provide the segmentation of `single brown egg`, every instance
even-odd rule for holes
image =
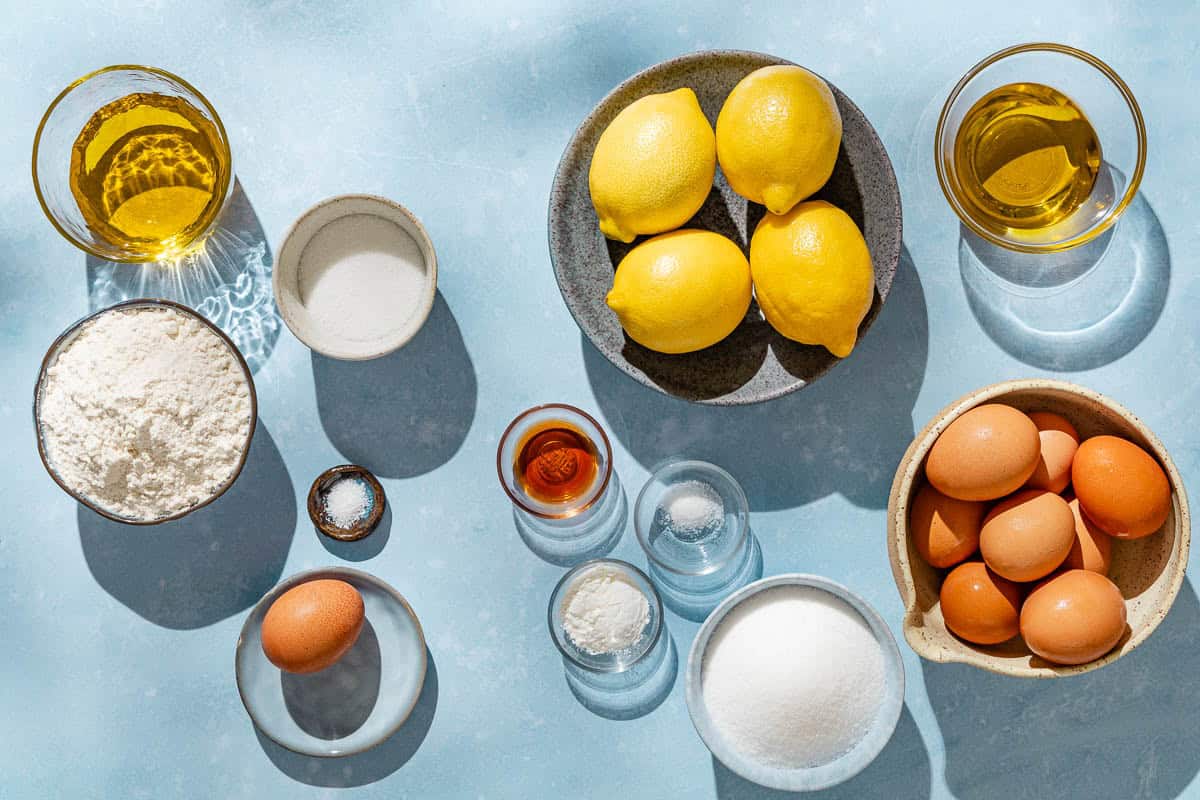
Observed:
[[[1072,467],[1072,483],[1083,513],[1103,531],[1118,538],[1136,539],[1155,533],[1165,523],[1171,508],[1171,491],[1165,472],[1151,454],[1129,441],[1118,437],[1103,435],[1085,440],[1078,449]]]
[[[962,563],[947,575],[940,590],[940,606],[945,624],[952,633],[969,642],[987,645],[1005,642],[1019,632],[1019,613],[1021,606],[1021,591],[1019,586],[995,574],[980,561]]]
[[[1037,428],[1028,416],[1012,407],[1000,404],[984,404],[968,411],[952,422],[939,436],[930,449],[925,468],[928,481],[943,494],[960,500],[981,501],[997,499],[1013,492],[1025,483],[1037,467],[1041,449]]]
[[[267,658],[280,669],[294,673],[309,673],[318,671],[335,663],[354,645],[364,624],[364,605],[360,593],[347,582],[334,579],[318,579],[299,584],[279,596],[268,609],[261,626],[262,647]]]
[[[1024,490],[999,503],[985,516],[980,535],[980,547],[984,560],[990,568],[1004,578],[1019,582],[1033,581],[1045,576],[1061,565],[1067,556],[1075,539],[1074,518],[1066,501],[1060,495],[1040,490]]]
[[[1078,665],[1097,659],[1108,652],[1120,641],[1126,630],[1126,605],[1118,587],[1105,576],[1086,570],[1069,570],[1048,580],[1034,589],[1025,601],[1020,614],[1020,631],[1030,649],[1045,660],[1061,665]]]
[[[926,483],[914,496],[909,512],[909,531],[918,552],[927,563],[938,568],[950,567],[964,560],[974,553],[978,547],[980,529],[986,508],[983,503],[959,500],[945,496]]]
[[[1079,444],[1079,436],[1073,425],[1062,416],[1049,412],[1033,412],[1028,415],[1039,431],[1040,453],[1038,463],[1033,473],[1025,483],[1025,487],[1060,493],[1066,489],[1071,479],[1071,465]]]
[[[1111,566],[1112,554],[1112,538],[1095,526],[1081,511],[1078,499],[1073,497],[1068,503],[1075,520],[1075,539],[1063,566],[1070,569],[1083,569],[1107,575]]]

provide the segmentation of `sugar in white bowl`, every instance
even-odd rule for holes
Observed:
[[[783,585],[753,595],[729,611],[709,640],[701,668],[702,693],[711,721],[727,743],[744,757],[765,766],[786,769],[813,767],[828,763],[850,751],[874,725],[887,690],[883,650],[869,627],[855,609],[826,591],[814,587]]]

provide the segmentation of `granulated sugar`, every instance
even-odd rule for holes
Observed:
[[[251,407],[248,380],[229,346],[202,322],[168,307],[143,307],[109,312],[84,325],[49,368],[40,395],[40,431],[48,461],[65,484],[116,516],[137,520],[156,520],[204,502],[235,472],[250,433]]]
[[[336,332],[339,337],[354,341],[373,341],[403,326],[416,309],[425,293],[426,265],[421,249],[413,237],[391,220],[371,214],[354,214],[333,220],[314,235],[301,254],[298,275],[301,301],[322,329]]]
[[[816,587],[786,586],[765,590],[740,604],[724,618],[708,644],[702,668],[703,699],[716,728],[731,746],[753,761],[778,768],[810,767],[828,763],[849,751],[870,729],[885,694],[884,655],[862,616],[840,599]]]

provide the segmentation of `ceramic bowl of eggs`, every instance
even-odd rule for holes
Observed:
[[[1130,411],[1102,394],[1064,381],[1033,379],[998,383],[967,394],[941,411],[915,438],[897,470],[889,503],[889,557],[905,609],[903,628],[908,643],[919,656],[936,662],[962,662],[994,672],[1021,677],[1052,677],[1090,671],[1112,662],[1142,643],[1165,617],[1184,579],[1190,540],[1189,508],[1181,477],[1159,439]]]

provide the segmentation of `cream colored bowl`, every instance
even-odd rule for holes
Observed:
[[[1166,616],[1184,579],[1190,543],[1190,520],[1187,499],[1181,476],[1159,439],[1129,410],[1100,393],[1062,380],[1029,379],[998,383],[973,391],[945,407],[915,438],[902,459],[895,476],[888,507],[888,549],[894,577],[905,608],[903,632],[911,648],[923,658],[937,662],[959,662],[1010,676],[1044,678],[1083,673],[1111,663],[1142,643]],[[1139,540],[1115,542],[1110,577],[1126,597],[1128,631],[1117,647],[1100,659],[1077,666],[1056,666],[1031,653],[1019,637],[995,646],[972,645],[956,637],[946,629],[938,601],[943,572],[928,565],[919,556],[907,534],[908,504],[924,479],[924,461],[934,441],[949,424],[970,409],[988,402],[1004,403],[1024,411],[1047,410],[1069,418],[1083,438],[1109,433],[1134,441],[1156,457],[1165,470],[1172,489],[1172,509],[1160,532]]]

